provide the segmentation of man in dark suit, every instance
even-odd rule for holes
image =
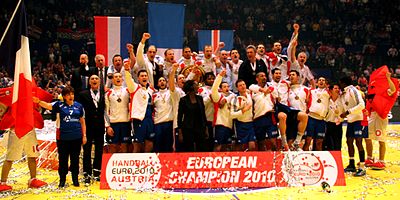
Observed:
[[[99,78],[100,89],[102,96],[104,96],[106,90],[107,92],[109,88],[106,87],[107,77],[107,72],[108,68],[109,67],[105,66],[105,59],[104,55],[100,54],[97,54],[95,57],[95,64],[96,66],[93,71],[92,74],[97,75]]]
[[[249,86],[253,84],[257,84],[256,79],[256,74],[260,72],[264,72],[267,76],[268,74],[268,69],[264,62],[262,60],[258,60],[256,57],[256,47],[252,45],[249,45],[246,49],[246,53],[248,59],[242,63],[239,69],[238,78],[244,80],[247,86],[248,85]]]
[[[71,86],[74,88],[75,92],[76,95],[79,96],[79,93],[83,90],[89,89],[89,78],[92,74],[93,68],[90,68],[88,65],[89,60],[87,54],[81,54],[80,57],[80,61],[79,59],[80,66],[76,68],[73,69],[71,79]]]
[[[90,184],[91,180],[91,176],[93,175],[94,179],[98,181],[100,180],[101,164],[104,141],[105,127],[104,115],[105,105],[104,95],[101,94],[100,83],[99,77],[96,75],[92,75],[89,80],[90,88],[81,92],[77,101],[83,105],[85,112],[85,120],[87,127],[86,131],[87,139],[87,143],[83,147],[83,168],[85,179],[85,184]],[[91,155],[93,142],[95,146],[95,154],[93,164],[92,163]],[[93,173],[91,172],[93,167]]]

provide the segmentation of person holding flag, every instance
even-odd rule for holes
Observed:
[[[366,165],[373,169],[382,170],[386,167],[384,161],[386,150],[386,130],[388,123],[388,114],[397,99],[398,95],[399,87],[399,83],[397,79],[391,78],[391,74],[388,69],[387,66],[383,66],[372,73],[370,77],[370,83],[368,88],[367,103],[366,107],[368,111],[369,115],[368,125],[369,137],[365,139],[367,152],[367,156]],[[372,140],[376,140],[379,141],[379,160],[375,163],[372,155],[373,149]]]
[[[39,188],[48,184],[44,182],[36,179],[36,159],[38,156],[37,142],[35,128],[43,124],[43,120],[37,118],[39,113],[34,112],[34,106],[32,102],[32,97],[37,94],[31,94],[36,91],[32,81],[30,56],[26,14],[23,1],[19,0],[16,4],[13,14],[8,23],[0,40],[0,66],[4,66],[8,67],[10,71],[14,71],[14,84],[11,93],[10,89],[8,92],[13,94],[8,97],[13,97],[6,106],[10,109],[1,117],[1,123],[10,120],[7,124],[11,132],[9,140],[9,144],[5,161],[3,164],[0,187],[0,191],[7,191],[13,188],[6,184],[9,172],[12,166],[12,162],[22,155],[22,151],[26,152],[28,159],[28,164],[31,178],[28,182],[28,187],[33,188]]]

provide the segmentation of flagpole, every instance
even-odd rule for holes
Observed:
[[[13,20],[15,16],[16,12],[18,9],[22,0],[19,0],[18,4],[17,4],[16,8],[13,13],[9,22],[1,39],[0,42],[0,47],[4,39],[11,24],[11,23]]]

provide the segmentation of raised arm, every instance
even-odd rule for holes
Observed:
[[[289,59],[292,63],[296,61],[296,49],[298,42],[297,43],[298,35],[299,25],[297,24],[295,24],[293,25],[294,31],[292,35],[291,39],[289,43],[288,50],[288,55]]]
[[[124,63],[125,77],[125,81],[129,92],[132,93],[137,89],[138,85],[138,84],[133,81],[132,76],[130,72],[130,61]]]
[[[132,44],[128,43],[127,42],[126,47],[127,49],[129,54],[129,58],[131,63],[131,66],[129,67],[133,68],[136,63],[136,57],[134,53],[134,46]]]
[[[146,66],[146,64],[144,58],[144,49],[146,40],[147,40],[152,36],[148,33],[143,33],[143,35],[141,41],[138,46],[137,51],[137,60],[136,60],[138,65],[139,65],[140,68],[145,68]]]
[[[168,80],[169,84],[169,90],[172,92],[176,91],[175,90],[175,76],[174,76],[179,66],[179,64],[178,63],[174,63],[172,66],[172,70],[169,74],[168,76],[169,76]]]
[[[388,92],[387,90],[389,96],[392,96],[396,91],[396,87],[392,80],[391,79],[391,74],[392,73],[388,72],[387,71],[386,76],[389,86]]]
[[[218,57],[220,56],[220,53],[221,49],[225,47],[225,46],[224,42],[219,42],[217,49],[214,51],[214,55]]]
[[[37,97],[33,97],[33,102],[38,104],[40,106],[48,110],[52,110],[53,108],[51,103],[49,103],[42,101],[38,98]]]
[[[218,91],[218,89],[222,81],[222,79],[225,75],[226,73],[226,69],[223,69],[217,76],[212,86],[211,91],[212,91],[211,96],[212,97],[211,100],[215,103],[217,103],[219,101],[220,95]]]

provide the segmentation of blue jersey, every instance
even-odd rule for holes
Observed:
[[[55,114],[59,114],[60,126],[59,131],[60,129],[60,140],[75,140],[81,138],[82,138],[82,129],[80,121],[80,118],[84,116],[84,111],[83,107],[80,103],[76,102],[73,103],[73,105],[69,105],[63,102],[59,101],[52,105],[54,106],[53,107],[52,112]]]

